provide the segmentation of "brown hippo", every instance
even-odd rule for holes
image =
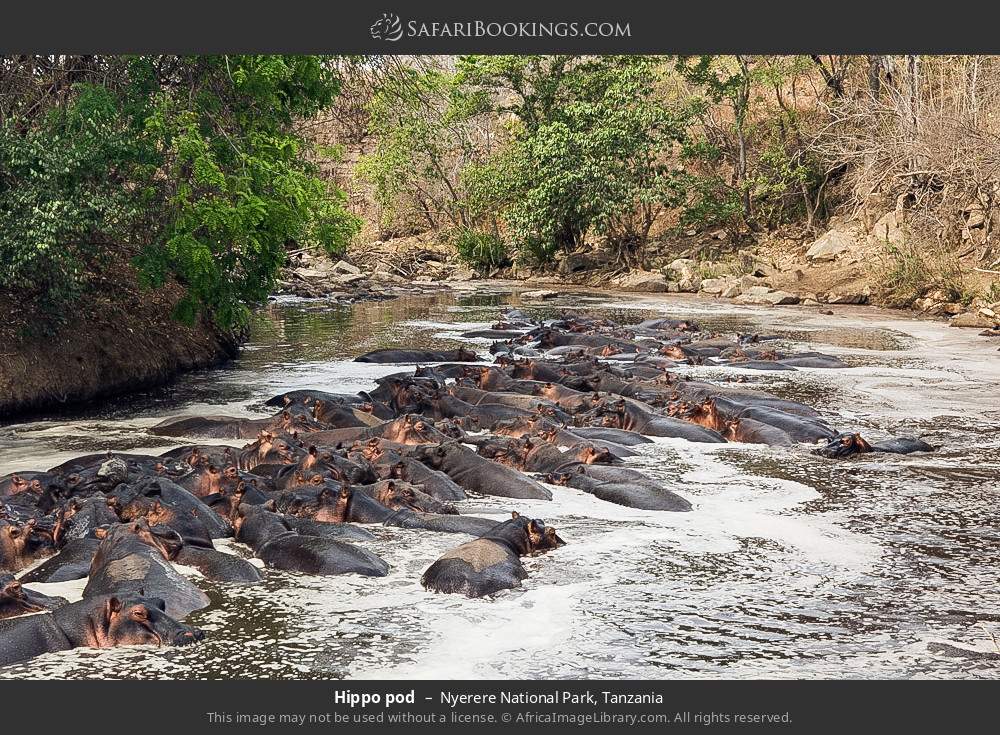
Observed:
[[[554,529],[546,526],[543,521],[525,518],[514,512],[511,519],[492,528],[479,538],[461,545],[447,552],[430,566],[421,577],[421,584],[427,589],[447,593],[461,593],[473,598],[494,594],[502,590],[516,588],[528,576],[520,560],[521,556],[538,554],[565,545]]]
[[[166,613],[163,600],[138,595],[101,595],[63,606],[51,614],[34,615],[0,623],[0,665],[6,665],[30,659],[45,653],[66,650],[78,647],[105,648],[136,645],[179,646],[195,643],[205,637],[202,631],[178,622]]]

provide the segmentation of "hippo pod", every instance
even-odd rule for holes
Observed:
[[[202,631],[179,622],[166,613],[164,600],[134,595],[100,595],[62,606],[50,614],[30,616],[0,623],[0,666],[16,663],[47,653],[80,647],[107,648],[136,645],[179,646],[195,643],[205,637]]]
[[[237,522],[237,540],[249,545],[266,566],[277,569],[320,575],[360,574],[366,576],[386,576],[389,567],[386,562],[371,552],[353,544],[327,537],[303,535],[289,526],[281,516],[262,506],[252,506],[242,505]]]
[[[521,517],[514,511],[511,519],[495,526],[481,537],[450,550],[431,565],[420,578],[425,589],[446,593],[461,593],[473,598],[494,594],[502,590],[517,588],[528,575],[521,562],[520,556],[539,553],[557,548],[565,543],[557,534],[554,528],[545,526],[543,521]]]
[[[36,612],[40,612],[55,609],[68,603],[65,599],[58,597],[52,597],[24,588],[21,583],[10,574],[1,574],[0,579],[0,619],[13,617]]]
[[[83,597],[93,597],[103,595],[147,595],[164,600],[164,609],[171,617],[179,619],[210,604],[209,598],[191,582],[177,571],[168,560],[175,557],[183,542],[176,532],[150,528],[147,522],[143,520],[109,527],[98,534],[102,537],[94,555]]]

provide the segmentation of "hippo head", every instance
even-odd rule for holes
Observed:
[[[131,534],[147,545],[155,549],[167,560],[173,560],[184,546],[184,541],[178,532],[164,526],[153,528],[145,517],[128,523],[115,526],[103,526],[95,529],[95,536],[102,540],[125,534]]]
[[[89,635],[93,635],[92,646],[100,648],[137,645],[180,646],[191,644],[203,639],[204,633],[200,630],[176,621],[165,613],[165,604],[162,599],[133,596],[121,597],[113,595],[96,599],[97,604],[89,616]]]
[[[11,574],[0,575],[0,619],[44,610],[44,607],[36,604],[29,599],[21,585]]]
[[[605,447],[599,447],[592,445],[585,445],[579,449],[577,456],[580,461],[586,464],[610,464],[614,463],[616,458],[612,452]]]
[[[830,439],[827,445],[818,449],[817,453],[825,457],[834,458],[839,458],[872,451],[872,446],[857,433],[846,432],[838,435]]]
[[[37,523],[32,519],[22,525],[0,519],[0,569],[11,571],[17,571],[24,568],[29,560],[29,543],[32,532]]]
[[[565,542],[558,536],[554,527],[548,526],[541,519],[522,519],[526,521],[525,528],[527,538],[529,554],[537,554],[563,546]],[[520,516],[514,511],[511,516],[515,521],[519,520]]]
[[[419,444],[430,443],[434,441],[434,427],[430,425],[428,421],[421,416],[413,414],[408,414],[388,426],[383,438],[405,444]]]

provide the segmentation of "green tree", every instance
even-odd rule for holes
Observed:
[[[656,85],[664,62],[656,57],[624,56],[583,57],[565,56],[467,56],[458,60],[459,81],[470,91],[486,92],[496,114],[510,119],[510,144],[473,174],[482,200],[496,202],[509,231],[509,238],[538,260],[549,260],[557,251],[582,244],[590,234],[604,237],[617,249],[620,260],[638,266],[653,223],[665,208],[678,205],[685,193],[680,170],[670,164],[673,151],[683,141],[689,110],[666,104],[657,94]]]
[[[332,251],[342,250],[360,225],[344,208],[344,194],[325,185],[304,155],[304,144],[294,125],[329,105],[338,91],[338,81],[326,59],[309,56],[142,56],[138,57],[32,57],[0,60],[0,213],[0,256],[7,265],[0,274],[0,287],[25,291],[58,312],[86,287],[89,272],[109,258],[133,258],[145,283],[156,285],[175,277],[187,290],[176,315],[188,322],[203,310],[226,328],[246,321],[250,306],[266,297],[285,258],[286,243],[314,244]]]

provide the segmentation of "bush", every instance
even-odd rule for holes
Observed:
[[[345,209],[343,192],[328,189],[306,157],[293,124],[330,104],[339,87],[324,58],[307,56],[103,57],[57,57],[65,65],[40,68],[27,61],[0,57],[0,73],[14,103],[0,105],[9,115],[0,119],[0,253],[6,266],[0,273],[0,287],[28,292],[52,312],[64,312],[106,259],[134,261],[145,284],[156,286],[173,277],[186,288],[176,316],[190,323],[203,310],[225,328],[245,322],[251,305],[267,297],[284,260],[286,244],[294,242],[340,251],[360,226]],[[62,89],[59,95],[43,93],[48,88]]]
[[[933,246],[923,247],[910,243],[898,245],[886,243],[884,252],[872,267],[873,290],[879,302],[887,306],[899,308],[908,307],[916,300],[935,290],[941,291],[945,301],[969,303],[972,296],[965,287],[962,269],[956,257]]]
[[[453,244],[462,260],[476,269],[487,272],[510,265],[511,261],[506,245],[496,234],[478,231],[467,228],[457,228],[448,234],[448,240]]]

